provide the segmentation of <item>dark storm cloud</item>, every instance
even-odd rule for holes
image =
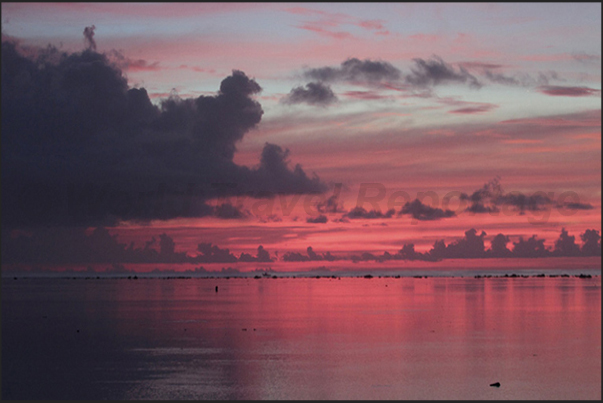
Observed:
[[[591,96],[600,96],[601,90],[594,89],[586,87],[560,86],[544,85],[546,86],[539,86],[536,90],[544,94],[552,96],[568,96],[572,97]]]
[[[214,197],[245,193],[258,198],[261,192],[310,193],[325,191],[326,187],[316,176],[308,177],[299,164],[289,168],[289,151],[266,142],[259,166],[254,169],[233,163],[237,143],[260,122],[263,112],[261,105],[252,97],[262,90],[257,82],[236,70],[223,80],[216,95],[184,99],[174,95],[154,106],[144,88],[129,88],[123,73],[106,55],[95,52],[91,47],[83,52],[68,54],[51,47],[37,51],[36,56],[24,56],[15,41],[2,42],[2,223],[9,226],[62,225],[109,225],[121,220],[147,220],[210,215],[214,211],[205,201]],[[226,184],[230,186],[216,187],[211,184]]]
[[[319,82],[310,82],[304,87],[300,86],[293,88],[289,94],[284,97],[281,101],[286,104],[294,104],[305,103],[311,105],[326,106],[337,101],[337,97],[336,96],[330,87]]]
[[[241,184],[239,187],[252,194],[263,195],[261,194],[272,195],[279,193],[293,194],[308,193],[318,193],[326,190],[327,186],[320,181],[318,177],[314,175],[310,178],[303,170],[300,164],[296,164],[291,170],[289,167],[289,159],[290,149],[284,149],[277,145],[266,142],[261,154],[259,167],[249,172],[247,184]]]
[[[94,31],[96,27],[93,25],[89,27],[85,27],[84,31],[83,32],[85,38],[86,48],[95,52],[97,48],[96,43],[94,39]]]
[[[334,194],[328,198],[328,199],[318,203],[316,205],[317,210],[321,213],[331,213],[344,212],[343,203],[339,203],[339,199],[341,188],[341,184],[336,184],[334,188]]]
[[[215,207],[214,214],[216,217],[224,219],[238,219],[247,217],[247,214],[240,209],[240,208],[235,206],[230,203],[223,203]]]
[[[411,69],[411,73],[405,77],[406,82],[412,85],[420,87],[426,87],[449,83],[460,83],[467,84],[473,88],[479,88],[483,85],[462,66],[457,70],[437,56],[433,56],[430,60],[426,60],[419,58],[413,59],[415,65]]]
[[[445,210],[438,208],[434,208],[430,206],[423,204],[419,199],[415,199],[415,200],[411,202],[407,202],[402,208],[398,214],[407,214],[412,215],[413,218],[424,221],[429,220],[438,220],[444,218],[449,218],[455,216],[455,212],[451,210]]]
[[[325,67],[309,69],[304,72],[305,77],[313,80],[325,82],[334,82],[339,81],[372,83],[396,81],[401,78],[401,71],[389,63],[384,61],[360,60],[356,58],[350,58],[341,63],[340,67]]]

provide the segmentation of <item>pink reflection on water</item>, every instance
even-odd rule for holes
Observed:
[[[601,398],[601,277],[590,279],[568,278],[448,278],[236,279],[144,280],[115,282],[119,334],[125,338],[137,338],[142,350],[155,355],[157,366],[174,365],[179,369],[166,378],[144,381],[144,386],[132,391],[132,397],[169,398],[176,384],[181,385],[186,398],[209,396],[208,392],[230,390],[235,398],[258,399],[288,398],[303,399],[595,399]],[[488,384],[499,381],[502,388],[491,388]],[[183,357],[187,357],[188,365],[179,365]]]

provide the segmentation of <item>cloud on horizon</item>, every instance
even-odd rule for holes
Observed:
[[[357,219],[380,219],[384,218],[387,219],[393,217],[395,213],[395,209],[391,209],[384,213],[378,210],[372,210],[368,211],[362,207],[357,206],[342,216],[342,218]]]
[[[324,223],[328,222],[328,218],[325,215],[321,214],[315,217],[308,217],[306,220],[307,223]]]
[[[510,207],[521,214],[525,214],[526,211],[543,211],[551,208],[554,203],[550,197],[542,192],[535,192],[531,197],[519,192],[511,192],[505,193],[498,177],[488,182],[470,195],[463,193],[459,196],[462,201],[468,201],[472,204],[464,210],[473,213],[495,213],[499,212],[501,207],[506,206]],[[591,204],[578,202],[565,202],[561,204],[557,203],[555,207],[571,210],[589,210],[594,208]]]
[[[552,96],[568,96],[572,97],[593,96],[601,96],[601,90],[594,89],[586,87],[564,86],[558,86],[546,85],[537,87],[536,90],[544,94]]]
[[[415,199],[414,201],[408,202],[403,206],[398,214],[400,215],[407,214],[418,220],[424,221],[433,220],[438,220],[444,218],[448,218],[453,217],[456,215],[454,211],[448,209],[444,210],[439,208],[435,208],[428,205],[422,203],[419,199]]]
[[[222,248],[209,242],[198,242],[195,254],[176,250],[176,245],[172,237],[165,233],[159,235],[159,240],[154,237],[142,247],[136,248],[133,243],[129,245],[119,242],[116,235],[111,235],[104,227],[98,227],[89,234],[82,228],[52,228],[38,229],[29,234],[10,234],[3,232],[2,253],[2,264],[31,265],[82,264],[107,263],[123,271],[123,264],[142,263],[226,263],[249,262],[271,262],[279,260],[277,252],[273,258],[262,245],[258,246],[256,256],[243,252],[238,257],[227,248]],[[576,244],[576,237],[570,234],[563,228],[552,250],[544,245],[545,240],[534,235],[526,239],[520,235],[510,250],[507,246],[511,241],[510,236],[500,233],[490,239],[490,249],[485,248],[488,233],[471,228],[465,232],[464,237],[454,240],[447,245],[443,240],[436,240],[430,250],[424,253],[416,252],[412,243],[404,245],[399,251],[392,253],[386,251],[381,256],[366,252],[360,255],[333,255],[329,252],[317,254],[310,245],[306,254],[290,251],[283,253],[280,259],[286,262],[351,260],[356,261],[417,260],[435,261],[443,259],[490,258],[530,258],[564,256],[601,256],[600,230],[588,229],[579,236],[583,245]]]

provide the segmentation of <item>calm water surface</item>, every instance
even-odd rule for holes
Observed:
[[[136,280],[2,279],[2,399],[601,399],[601,276],[589,279],[573,278],[322,278],[140,279]],[[488,386],[500,381],[500,389]]]

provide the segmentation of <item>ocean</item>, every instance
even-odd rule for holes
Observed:
[[[601,279],[600,275],[589,276],[461,277],[353,277],[325,276],[301,278],[137,278],[2,278],[2,399],[396,399],[601,399]]]

